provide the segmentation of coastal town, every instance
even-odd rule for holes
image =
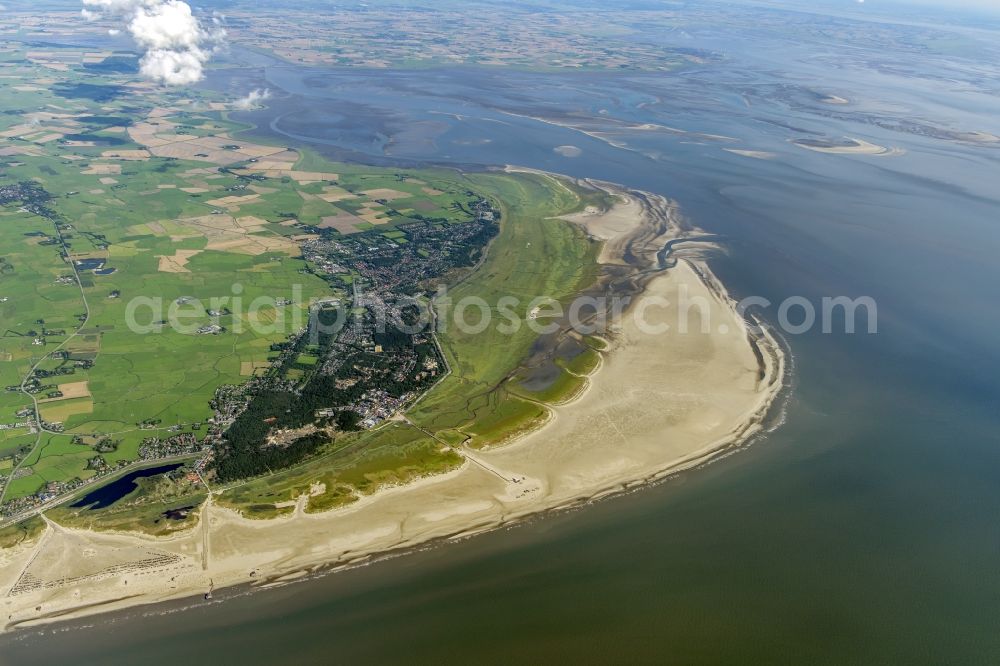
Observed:
[[[351,295],[341,300],[329,298],[313,307],[308,328],[273,348],[278,354],[266,373],[239,387],[222,387],[213,402],[216,426],[225,427],[209,437],[213,443],[213,473],[223,482],[244,478],[298,462],[313,454],[338,432],[374,428],[397,414],[441,377],[446,364],[434,337],[429,293],[443,281],[453,279],[476,264],[489,241],[498,231],[499,209],[483,198],[474,204],[465,223],[448,225],[436,220],[424,220],[396,228],[408,242],[401,244],[378,234],[335,235],[327,233],[303,243],[303,253],[312,270]]]
[[[8,524],[51,507],[117,474],[165,460],[188,460],[193,474],[226,483],[306,459],[339,433],[375,428],[395,416],[443,376],[447,368],[434,336],[430,299],[435,288],[469,270],[481,259],[485,246],[497,232],[500,212],[488,199],[477,199],[466,212],[467,220],[458,224],[424,218],[396,228],[391,239],[376,233],[340,234],[313,228],[300,245],[309,270],[329,282],[333,291],[346,296],[321,299],[311,307],[308,326],[272,346],[271,363],[243,383],[221,385],[209,405],[214,414],[204,422],[166,425],[155,419],[136,423],[134,429],[156,431],[141,442],[137,459],[109,464],[102,454],[116,450],[114,437],[74,438],[77,443],[90,445],[95,453],[88,463],[89,477],[49,482],[35,494],[9,500],[0,507],[0,521]],[[49,356],[60,363],[49,369],[35,368],[22,385],[6,386],[8,392],[23,392],[37,399],[61,399],[60,380],[92,365],[94,361],[57,350]],[[19,409],[10,422],[0,423],[0,430],[26,428],[33,434],[64,432],[63,423],[41,420],[35,408]],[[13,472],[0,480],[1,485],[33,473],[18,455],[0,462]],[[65,330],[48,330],[40,319],[38,329],[26,332],[44,344],[46,337],[65,336]],[[19,200],[39,194],[31,187],[11,189],[5,196]],[[225,333],[226,328],[214,322],[198,328],[196,335]],[[225,312],[210,312],[216,322]]]

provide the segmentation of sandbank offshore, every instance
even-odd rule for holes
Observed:
[[[800,139],[791,141],[794,145],[811,151],[830,154],[847,155],[894,156],[905,154],[903,149],[878,145],[858,138],[845,138],[842,143],[822,141],[818,142],[811,140]]]
[[[785,379],[786,356],[770,333],[750,330],[705,261],[705,233],[684,224],[672,202],[656,195],[628,191],[605,183],[581,182],[616,194],[619,202],[608,211],[590,210],[568,217],[604,243],[599,260],[606,272],[631,271],[630,283],[640,294],[626,314],[635,312],[647,298],[661,298],[645,309],[646,324],[670,324],[668,332],[651,333],[627,315],[611,333],[600,364],[574,401],[551,408],[551,417],[538,429],[505,446],[465,453],[479,463],[399,487],[382,490],[348,507],[321,514],[305,513],[303,497],[292,516],[264,521],[246,519],[231,510],[206,502],[197,528],[168,538],[69,529],[50,522],[37,541],[0,552],[0,608],[3,631],[145,604],[204,595],[208,590],[243,584],[268,585],[296,579],[313,572],[349,566],[436,540],[460,538],[506,525],[541,512],[571,507],[630,489],[706,463],[759,434]],[[678,290],[707,304],[707,309],[688,310],[688,333],[678,331]],[[668,241],[675,241],[666,263],[663,250]],[[710,317],[711,326],[703,330],[700,317]]]

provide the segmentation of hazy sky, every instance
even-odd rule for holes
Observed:
[[[905,1],[915,4],[926,4],[947,7],[971,7],[985,9],[1000,10],[1000,0],[907,0]]]
[[[773,4],[801,6],[821,6],[827,8],[851,8],[859,5],[883,12],[907,7],[916,8],[956,9],[984,11],[1000,14],[1000,0],[772,0]],[[765,4],[771,4],[766,0]]]
[[[864,0],[866,4],[870,4],[874,6],[883,6],[895,4],[902,5],[925,6],[931,6],[943,8],[962,8],[986,10],[990,10],[1000,12],[1000,0]]]

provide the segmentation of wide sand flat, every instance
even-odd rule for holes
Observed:
[[[772,152],[766,151],[745,150],[739,149],[724,148],[723,150],[727,152],[741,156],[755,159],[768,160],[776,158],[777,154]]]
[[[51,526],[35,545],[0,554],[0,606],[8,629],[78,615],[204,593],[212,586],[291,580],[323,565],[344,566],[389,551],[412,547],[437,538],[450,538],[492,529],[531,514],[569,506],[700,465],[759,431],[784,378],[784,356],[770,337],[750,335],[725,292],[701,258],[703,248],[675,251],[673,268],[645,273],[645,290],[611,333],[609,345],[587,388],[572,402],[553,408],[550,420],[540,429],[508,445],[482,451],[464,451],[468,462],[458,470],[366,496],[347,508],[319,514],[305,513],[306,497],[299,498],[291,516],[258,522],[207,502],[198,527],[164,540],[132,535],[109,535]],[[702,233],[678,224],[672,204],[657,196],[616,190],[621,202],[609,212],[592,210],[573,218],[605,241],[604,263],[622,265],[625,249],[654,269],[656,251],[665,240]],[[678,301],[683,288],[690,303],[687,334],[680,330]]]
[[[762,381],[758,362],[741,321],[701,280],[693,265],[682,259],[676,267],[653,280],[635,308],[627,315],[601,367],[592,375],[590,388],[572,404],[555,408],[555,418],[540,430],[507,447],[481,455],[497,467],[537,480],[539,500],[552,507],[656,476],[684,464],[697,461],[759,427],[760,417],[779,383],[777,361],[771,356]],[[690,300],[702,299],[707,307],[689,318],[689,333],[678,331],[678,293],[686,287]],[[668,332],[654,333],[639,326],[634,316],[644,306],[646,327],[671,326]],[[713,332],[701,333],[702,318],[711,322]],[[729,330],[725,335],[716,332],[722,325]]]

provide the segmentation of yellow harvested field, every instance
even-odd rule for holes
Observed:
[[[223,232],[226,230],[238,230],[234,217],[229,215],[214,215],[210,214],[201,216],[189,218],[183,218],[175,221],[178,230],[194,231],[198,235],[209,235],[214,232]]]
[[[249,145],[241,145],[239,152],[247,155],[253,158],[258,158],[270,156],[280,153],[285,152],[285,148],[279,147],[251,144]]]
[[[319,226],[321,228],[332,228],[343,234],[350,234],[362,230],[365,220],[351,213],[344,211],[340,211],[336,215],[323,217]]]
[[[225,134],[210,136],[199,136],[175,133],[178,125],[162,116],[150,114],[146,122],[137,123],[128,129],[128,133],[132,140],[148,149],[150,153],[157,156],[208,162],[216,164],[225,165],[266,157],[282,156],[280,170],[289,170],[299,158],[298,154],[283,147],[269,146],[249,143],[245,144]],[[254,172],[264,170],[260,168],[253,168]]]
[[[422,192],[430,196],[436,196],[446,194],[442,191],[429,186],[427,187],[421,187]]]
[[[106,159],[118,159],[130,161],[142,161],[147,160],[151,157],[149,151],[142,149],[137,150],[126,150],[106,151],[102,152],[102,157]]]
[[[255,233],[267,221],[251,216],[237,219],[230,215],[206,215],[172,221],[165,221],[161,223],[174,238],[197,236],[205,237],[208,242],[204,249],[252,255],[258,255],[267,252],[281,252],[294,257],[300,252],[298,246],[288,238],[275,235],[260,235]],[[161,258],[161,269],[164,264]]]
[[[252,164],[247,167],[246,171],[289,171],[294,167],[294,162],[281,160],[275,160],[262,160]]]
[[[380,225],[389,222],[389,218],[385,214],[383,207],[373,202],[368,202],[357,213],[358,217],[371,224]]]
[[[280,251],[292,256],[298,254],[298,248],[296,244],[284,238],[254,235],[247,234],[239,237],[231,237],[210,241],[206,246],[206,250],[221,251],[255,256],[273,251]]]
[[[39,400],[39,403],[50,403],[64,400],[68,400],[78,398],[90,398],[91,394],[89,390],[88,381],[81,381],[77,382],[58,384],[58,390],[63,393],[63,396],[55,398],[50,398]]]
[[[225,165],[231,164],[244,160],[244,156],[231,152],[208,149],[188,142],[177,142],[157,147],[151,147],[150,152],[157,156],[171,158],[208,162]]]
[[[115,178],[107,177],[103,177],[99,179],[100,184],[109,185],[117,184],[119,182]]]
[[[192,194],[200,194],[210,192],[211,190],[201,187],[185,187],[179,189],[185,193]]]
[[[242,144],[238,144],[230,137],[222,135],[218,136],[209,136],[191,137],[187,140],[193,144],[209,149],[218,150],[225,150],[237,152],[242,152],[243,147]]]
[[[359,217],[364,220],[364,221],[374,225],[382,225],[388,223],[390,220],[382,212],[373,210],[364,210],[359,212]]]
[[[205,202],[209,205],[222,208],[227,207],[237,207],[242,204],[250,203],[256,201],[260,198],[260,194],[249,194],[251,195],[235,196],[229,196],[211,200]]]
[[[135,132],[134,128],[129,130],[130,136],[137,142],[151,150],[164,146],[182,143],[190,140],[194,137],[184,135],[145,133]]]
[[[387,188],[380,188],[364,191],[361,193],[374,200],[382,200],[391,201],[397,199],[410,198],[414,196],[408,192],[404,192]]]
[[[234,169],[233,173],[240,176],[253,176],[257,175],[269,178],[281,178],[287,174],[287,169],[291,167],[288,165],[285,169]]]
[[[32,156],[41,156],[42,154],[41,149],[33,146],[25,145],[20,146],[6,146],[0,149],[0,156],[13,156],[17,155]]]
[[[319,172],[309,172],[292,170],[288,172],[288,176],[300,183],[317,182],[331,180],[336,181],[339,177],[339,175],[335,173]]]
[[[42,420],[52,423],[60,423],[75,415],[84,414],[88,414],[93,412],[93,401],[88,398],[82,398],[73,400],[58,400],[44,405],[39,408]]]
[[[160,272],[173,273],[189,273],[190,271],[186,266],[187,262],[194,256],[202,252],[202,250],[193,250],[177,249],[173,256],[168,256],[162,255],[158,257],[159,262],[158,269]]]
[[[336,186],[327,186],[323,188],[323,194],[317,195],[318,198],[329,203],[335,203],[339,201],[357,198],[355,194]]]
[[[267,361],[262,362],[258,361],[243,361],[241,364],[241,376],[251,376],[258,370],[266,370],[270,365]]]
[[[88,381],[82,381],[60,384],[59,383],[58,388],[64,395],[64,399],[87,397],[91,397],[91,394],[89,390]]]
[[[8,129],[0,133],[0,137],[6,138],[19,137],[25,135],[32,134],[38,131],[38,127],[28,124],[20,124],[11,127]]]
[[[259,254],[265,252],[279,251],[285,253],[289,256],[296,256],[301,252],[297,244],[284,237],[276,236],[255,235],[246,236],[249,245],[262,247],[261,252],[247,252],[251,254]]]
[[[200,176],[209,176],[218,174],[218,169],[209,167],[200,167],[196,168],[190,169],[181,174],[186,178],[192,178]]]
[[[236,218],[235,222],[241,227],[253,230],[257,228],[268,224],[267,220],[254,216],[245,216],[243,217]]]
[[[136,123],[130,126],[128,133],[138,143],[148,146],[160,145],[181,139],[192,139],[194,135],[170,135],[171,130],[177,127],[177,124],[150,114],[147,121]]]
[[[84,175],[121,175],[121,164],[91,164],[87,169],[81,172]]]
[[[297,163],[300,158],[299,152],[289,149],[273,155],[268,156],[270,160]]]

